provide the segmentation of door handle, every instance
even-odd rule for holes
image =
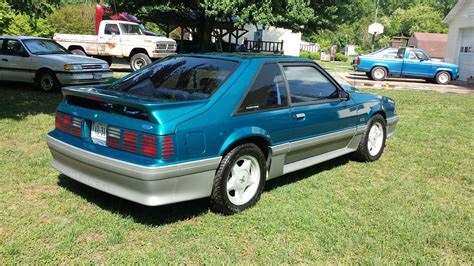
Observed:
[[[8,59],[2,59],[2,61],[8,62]]]
[[[298,113],[293,116],[297,119],[304,119],[305,117],[305,113]]]

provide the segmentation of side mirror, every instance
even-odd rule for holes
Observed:
[[[341,90],[340,97],[340,98],[342,101],[346,101],[349,100],[350,96],[351,95],[347,92],[343,90]]]
[[[20,56],[25,57],[29,57],[29,55],[27,51],[23,50],[20,52]]]

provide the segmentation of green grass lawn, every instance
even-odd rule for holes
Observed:
[[[209,211],[206,199],[154,208],[141,206],[98,191],[76,182],[60,174],[50,167],[51,157],[45,143],[45,134],[54,127],[54,109],[62,97],[56,93],[45,93],[31,89],[9,89],[2,87],[0,94],[0,264],[27,263],[110,263],[117,264],[137,262],[188,263],[317,263],[461,263],[474,264],[474,185],[474,96],[410,91],[374,91],[395,98],[401,119],[395,137],[389,140],[382,159],[373,163],[357,163],[345,157],[284,176],[268,183],[260,201],[254,208],[234,216],[223,216]]]
[[[337,61],[327,62],[318,60],[317,63],[327,71],[330,72],[352,72],[355,70],[354,69],[351,64],[352,64],[353,57],[349,57],[347,61],[345,62]]]

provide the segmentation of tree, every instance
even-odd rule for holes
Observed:
[[[446,33],[448,29],[446,25],[442,23],[443,16],[441,12],[430,6],[419,4],[407,9],[398,9],[390,16],[382,18],[382,24],[385,24],[386,32],[389,36],[396,35],[410,36],[415,32],[423,31],[421,32]]]
[[[270,0],[177,0],[173,1],[169,0],[154,1],[150,0],[134,1],[116,0],[117,5],[116,9],[120,11],[126,11],[138,13],[144,12],[144,7],[166,9],[180,13],[184,16],[191,14],[196,18],[197,40],[200,45],[200,51],[208,51],[211,34],[216,22],[216,18],[226,18],[234,15],[238,16],[238,24],[241,25],[248,23],[267,26],[277,26],[284,27],[299,31],[302,25],[306,24],[314,15],[313,9],[311,8],[306,0],[290,0],[286,1]]]
[[[95,27],[94,23],[95,9],[93,5],[83,4],[78,5],[66,5],[57,10],[47,18],[48,22],[53,25],[55,30],[60,33],[83,34],[95,34]]]

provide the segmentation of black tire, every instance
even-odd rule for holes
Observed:
[[[373,80],[371,73],[372,72],[365,72],[365,75],[371,80]]]
[[[87,56],[87,54],[81,49],[72,49],[70,52],[75,55]]]
[[[370,74],[373,80],[377,81],[381,81],[385,79],[386,78],[388,73],[387,72],[386,68],[382,67],[375,67],[371,70]]]
[[[441,71],[437,73],[435,77],[435,81],[437,84],[441,84],[443,85],[448,84],[451,80],[451,74],[449,72],[445,71]]]
[[[215,176],[211,197],[210,200],[211,208],[216,211],[228,215],[240,212],[256,204],[259,199],[264,187],[266,178],[266,161],[263,153],[258,146],[252,143],[248,143],[237,146],[225,155],[220,164]],[[230,192],[227,191],[227,184],[231,177],[232,168],[239,162],[242,157],[254,157],[258,163],[260,171],[259,182],[253,195],[248,201],[240,205],[233,203],[229,197]],[[242,190],[246,191],[250,186],[250,185]],[[238,193],[235,190],[234,193]]]
[[[39,72],[38,72],[36,76],[36,82],[40,88],[44,91],[49,92],[54,91],[60,88],[61,85],[54,72],[49,70],[43,70]]]
[[[133,55],[130,60],[130,67],[131,67],[133,71],[135,71],[151,63],[152,62],[148,55],[147,55],[143,53],[138,53],[134,55]]]
[[[365,162],[371,162],[379,159],[381,156],[384,150],[387,135],[386,128],[386,122],[384,118],[379,114],[375,114],[369,121],[367,127],[364,132],[358,148],[357,151],[352,154],[353,159],[358,161]],[[369,147],[369,133],[373,126],[378,124],[382,126],[383,137],[380,149],[376,154],[371,154],[371,151]]]

